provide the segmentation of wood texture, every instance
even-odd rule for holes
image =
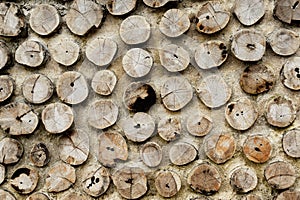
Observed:
[[[231,89],[220,75],[210,75],[206,77],[198,84],[198,85],[196,90],[200,99],[207,107],[212,108],[216,108],[221,106],[225,104],[230,98],[232,93]]]
[[[0,142],[0,163],[5,164],[14,164],[18,162],[21,158],[23,154],[23,150],[24,151],[22,143],[15,139],[6,137],[7,138],[3,138]]]
[[[277,0],[275,6],[274,10],[274,14],[277,18],[283,22],[290,24],[295,21],[299,21],[300,19],[300,10],[299,1],[295,0],[287,0],[289,1],[283,0]]]
[[[186,121],[186,127],[189,133],[194,136],[204,136],[208,134],[211,130],[213,126],[213,121],[210,117],[205,115],[201,113],[194,113],[189,116]]]
[[[96,72],[91,82],[91,86],[95,93],[96,92],[98,94],[105,96],[106,96],[110,95],[113,91],[117,83],[117,78],[114,72],[109,70],[101,70],[97,72]]]
[[[47,147],[44,143],[40,142],[40,143],[35,144],[32,148],[30,152],[30,159],[33,164],[38,167],[42,167],[46,165],[50,162],[50,153]]]
[[[198,154],[198,152],[194,146],[186,142],[178,142],[171,146],[170,150],[169,151],[169,157],[172,164],[180,166],[182,165],[186,165],[190,163],[195,160]]]
[[[176,77],[178,76],[174,77],[171,77],[166,79],[166,80],[161,88],[161,96],[163,104],[168,110],[173,111],[177,111],[183,108],[192,100],[193,94],[193,89],[188,80],[182,77]]]
[[[58,78],[58,80],[56,84],[56,91],[59,98],[64,102],[68,104],[72,104],[72,105],[81,103],[82,102],[88,97],[89,89],[85,78],[81,73],[74,71],[69,71],[62,73]]]
[[[254,169],[247,167],[240,167],[237,169],[231,174],[230,183],[234,190],[235,190],[240,193],[247,193],[255,189],[258,183],[258,179],[256,173]]]
[[[6,105],[0,108],[0,126],[2,130],[11,135],[24,135],[33,133],[36,129],[38,125],[39,121],[37,114],[34,112],[30,106],[24,103],[19,102],[15,102]]]
[[[195,52],[195,60],[198,66],[202,69],[209,69],[221,66],[226,60],[228,55],[228,51],[226,46],[223,41],[213,40],[212,41],[204,42],[200,44],[197,48]]]
[[[221,10],[219,6],[214,5],[214,3],[210,1],[201,6],[197,14],[197,22],[196,27],[199,32],[207,34],[212,34],[217,32],[220,31],[226,27],[230,19],[230,13],[222,9]]]
[[[181,121],[179,117],[176,117],[166,116],[162,118],[161,118],[159,122],[158,123],[157,132],[160,137],[164,140],[167,141],[171,141],[175,140],[179,138],[182,130]]]
[[[109,127],[116,123],[118,117],[119,109],[118,107],[113,101],[109,100],[97,100],[90,105],[88,112],[88,123],[93,127],[99,129],[104,129]]]
[[[173,38],[178,37],[185,33],[190,27],[190,21],[187,14],[184,12],[178,9],[170,9],[164,13],[159,24],[159,29],[165,36]]]
[[[294,129],[289,130],[284,133],[282,140],[282,144],[284,152],[289,156],[295,158],[300,158],[300,143],[299,145],[300,139],[300,131],[298,128],[294,128]]]
[[[27,76],[27,77],[22,84],[22,93],[25,99],[31,103],[38,104],[44,103],[52,97],[54,89],[54,85],[50,79],[46,76],[42,74],[31,74],[33,75]]]
[[[73,123],[74,117],[73,111],[70,107],[65,104],[61,103],[53,103],[49,104],[43,109],[42,114],[42,121],[44,125],[46,130],[50,133],[55,134],[61,133],[65,131],[70,128]]]
[[[133,48],[128,51],[127,51],[122,60],[122,64],[123,68],[127,75],[134,78],[138,78],[146,76],[150,71],[152,67],[153,63],[153,59],[150,53],[140,48]]]
[[[117,16],[125,15],[126,14],[134,10],[136,6],[137,0],[108,0],[106,6],[110,14]]]
[[[300,61],[300,57],[295,57],[288,59],[283,66],[281,72],[281,76],[282,82],[284,85],[286,87],[292,90],[300,90],[300,69],[298,64]]]
[[[103,16],[103,12],[100,6],[94,2],[90,0],[75,0],[71,6],[69,11],[66,16],[66,23],[71,32],[77,35],[82,36],[86,34],[90,29],[94,27],[98,28],[100,25],[102,21]]]
[[[192,169],[190,173],[188,175],[187,182],[193,190],[202,194],[209,195],[216,193],[220,188],[222,183],[222,179],[220,174],[217,168],[214,166],[210,164],[206,163],[201,163]]]
[[[60,16],[57,10],[54,6],[47,4],[40,4],[33,9],[30,14],[29,23],[32,30],[38,34],[44,36],[48,35],[52,33],[59,27],[60,23]]]
[[[141,168],[135,167],[123,167],[114,173],[112,177],[113,181],[113,182],[121,196],[127,199],[136,199],[141,197],[146,193],[148,189],[147,182],[147,178],[144,172]]]
[[[121,121],[120,125],[124,132],[127,139],[134,142],[142,142],[148,139],[154,134],[155,128],[155,122],[153,118],[149,114],[141,112],[137,112],[139,113],[135,113],[132,117],[129,117]]]
[[[126,141],[120,133],[111,131],[112,132],[105,132],[99,135],[98,139],[99,143],[98,150],[98,159],[104,166],[109,167],[113,167],[120,161],[126,161],[128,157],[128,147]]]
[[[39,175],[37,170],[25,167],[21,167],[23,168],[18,168],[12,175],[10,180],[10,184],[15,191],[22,194],[28,194],[34,191],[37,186],[39,179]]]
[[[265,53],[266,47],[266,40],[263,34],[259,32],[249,29],[242,29],[234,34],[231,46],[231,51],[237,59],[244,61],[260,61]]]
[[[155,186],[157,190],[157,191],[161,196],[169,198],[175,196],[180,189],[181,187],[181,182],[180,178],[178,174],[172,171],[167,170],[165,171],[160,171],[156,177],[155,180]]]
[[[144,43],[150,38],[151,32],[150,25],[146,18],[140,15],[132,15],[123,20],[121,24],[119,32],[120,36],[123,41],[124,42],[129,45],[135,45]]]
[[[269,160],[270,157],[272,152],[272,146],[270,140],[266,137],[258,135],[254,135],[248,137],[243,145],[243,151],[246,157],[253,162],[258,163],[263,163]]]
[[[265,12],[265,4],[264,0],[256,0],[252,1],[244,0],[236,0],[235,2],[234,13],[238,19],[243,25],[250,26],[256,23],[264,16]]]
[[[10,98],[13,93],[14,89],[14,82],[13,78],[9,77],[11,76],[5,75],[1,75],[0,78],[0,102],[3,102],[9,98]]]
[[[160,145],[154,142],[148,142],[142,146],[140,150],[140,156],[145,165],[146,165],[149,167],[158,167],[162,160],[163,156],[163,154],[162,149]]]

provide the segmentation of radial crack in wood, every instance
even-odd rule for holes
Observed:
[[[270,140],[266,137],[258,135],[254,135],[248,137],[243,145],[243,152],[248,159],[253,162],[258,163],[263,163],[269,160],[270,156],[271,156],[272,148]]]
[[[181,121],[179,117],[174,117],[166,116],[162,118],[161,118],[158,124],[157,131],[158,135],[164,140],[169,142],[177,139],[180,137],[182,129],[181,125]]]
[[[190,27],[190,21],[187,14],[184,12],[178,9],[169,9],[169,10],[165,12],[159,24],[159,29],[162,33],[168,37],[175,38],[173,37],[178,37],[185,33]]]
[[[117,83],[117,78],[114,72],[109,70],[103,70],[96,72],[91,82],[91,86],[94,91],[98,94],[105,96],[106,96],[110,95],[113,91]]]
[[[148,142],[141,147],[140,152],[140,156],[145,165],[146,165],[149,167],[157,167],[161,163],[163,155],[162,149],[160,145],[154,142]]]
[[[40,35],[44,36],[48,35],[52,33],[59,27],[60,23],[60,16],[57,10],[54,6],[47,4],[41,4],[39,5],[38,5],[31,11],[29,21],[30,26],[33,30],[35,32]]]
[[[292,90],[300,90],[300,69],[299,65],[300,61],[300,57],[294,57],[289,59],[288,59],[284,65],[283,66],[281,72],[281,79],[284,86]]]
[[[237,59],[244,61],[260,61],[265,53],[266,47],[266,40],[263,34],[259,32],[253,30],[247,29],[242,29],[234,34],[231,46],[231,51]]]
[[[210,1],[204,4],[203,4],[197,14],[197,22],[196,27],[199,32],[207,34],[212,34],[217,32],[220,31],[226,27],[230,19],[230,13],[224,10],[220,9],[218,9],[216,5],[215,5]]]
[[[226,60],[228,55],[228,51],[226,46],[223,41],[214,40],[212,41],[204,42],[199,45],[195,52],[195,60],[198,66],[202,69],[210,69],[212,68],[221,66]]]
[[[182,77],[171,77],[166,79],[166,80],[161,88],[161,95],[162,101],[164,105],[168,110],[173,111],[177,111],[181,109],[187,105],[192,99],[193,95],[193,89],[188,80]]]
[[[23,154],[23,150],[24,151],[22,143],[15,139],[11,138],[3,138],[0,142],[0,163],[7,165],[10,164],[14,164],[18,162],[21,158]]]
[[[84,77],[81,73],[74,71],[67,71],[60,75],[58,78],[56,89],[58,97],[64,102],[68,104],[78,104],[84,101],[88,96],[89,91],[87,83]]]
[[[0,3],[0,35],[3,36],[12,37],[20,35],[23,30],[25,29],[26,25],[22,16],[19,8],[16,4],[8,2],[2,2],[4,3]]]
[[[201,113],[194,113],[190,115],[189,115],[186,122],[186,127],[189,133],[194,136],[204,136],[208,134],[211,130],[213,126],[213,122],[211,118],[211,117],[205,115]]]
[[[198,153],[195,147],[192,145],[188,143],[184,142],[178,142],[171,146],[170,150],[169,151],[169,157],[172,164],[180,166],[185,165],[186,165],[192,162],[196,159]]]
[[[90,105],[88,112],[88,123],[93,127],[99,129],[104,129],[109,127],[115,124],[118,118],[119,109],[118,107],[113,101],[109,100],[97,100]]]
[[[239,21],[240,21],[243,25],[250,26],[256,23],[264,16],[265,12],[265,4],[264,0],[255,0],[251,1],[245,0],[236,0],[235,3],[234,12]]]
[[[31,103],[38,104],[44,103],[52,97],[54,89],[54,86],[51,80],[46,76],[42,74],[32,74],[26,78],[22,84],[22,93],[25,99]]]
[[[9,98],[10,98],[13,93],[14,89],[14,81],[10,76],[6,75],[1,75],[0,78],[0,102],[3,102]]]
[[[117,132],[114,132],[110,131],[112,132],[108,132],[102,133],[100,134],[98,140],[99,144],[98,151],[98,159],[100,163],[107,167],[114,167],[117,163],[119,161],[126,161],[128,157],[128,147],[126,141],[123,137],[122,135]]]
[[[146,193],[148,189],[147,182],[147,178],[144,171],[141,168],[137,167],[123,167],[114,173],[112,177],[114,185],[115,185],[118,191],[121,196],[127,199],[137,199],[141,197]]]
[[[274,14],[277,18],[283,22],[290,24],[295,21],[300,21],[300,9],[299,0],[277,0],[275,6],[274,10]]]
[[[164,170],[159,172],[155,179],[155,186],[158,192],[161,196],[169,198],[175,196],[181,188],[181,181],[180,176],[176,173],[172,171],[168,170]]]
[[[62,103],[52,103],[48,105],[47,105],[42,112],[42,121],[44,125],[46,130],[50,133],[55,134],[61,133],[65,131],[70,128],[73,123],[74,118],[73,114],[73,110],[68,106]]]
[[[90,29],[94,27],[98,28],[100,26],[103,16],[103,12],[101,6],[94,2],[90,0],[75,0],[71,6],[69,11],[66,16],[66,23],[71,32],[77,35],[82,36],[86,34]]]
[[[117,52],[118,47],[116,42],[111,39],[107,38],[97,38],[90,41],[88,41],[85,53],[88,60],[98,66],[108,66],[113,60]]]
[[[108,0],[106,6],[110,14],[118,16],[127,14],[128,13],[134,10],[136,6],[137,0]]]
[[[38,116],[33,112],[31,107],[28,105],[24,103],[19,102],[15,102],[4,106],[0,108],[0,125],[1,129],[8,133],[12,135],[24,135],[33,133],[37,127],[39,122]]]

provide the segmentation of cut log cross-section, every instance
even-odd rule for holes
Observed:
[[[96,27],[97,29],[100,25],[103,17],[103,12],[101,8],[101,6],[90,0],[75,0],[71,6],[69,11],[66,16],[66,23],[68,27],[71,31],[73,33],[81,36],[86,34],[92,27]]]
[[[235,5],[234,12],[238,19],[241,23],[247,26],[250,26],[256,23],[263,17],[265,13],[265,9],[264,0],[254,0],[250,1],[246,0],[236,0]]]

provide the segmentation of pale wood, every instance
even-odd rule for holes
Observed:
[[[39,175],[37,170],[25,167],[21,168],[19,168],[13,173],[11,178],[10,180],[10,184],[14,190],[15,190],[19,193],[24,194],[28,194],[34,191],[37,186],[39,179]]]
[[[296,112],[295,106],[292,100],[284,96],[277,96],[279,97],[275,97],[271,98],[267,104],[265,114],[266,119],[269,124],[276,127],[286,127],[292,124],[296,117]]]
[[[88,97],[89,90],[88,85],[86,81],[84,76],[80,73],[75,71],[67,71],[69,72],[65,72],[58,77],[58,80],[56,86],[56,91],[59,98],[64,102],[68,104],[72,104],[72,105],[81,103],[82,102]]]
[[[8,99],[13,94],[14,88],[14,81],[10,76],[6,75],[1,75],[0,78],[0,102],[2,102]]]
[[[235,152],[236,148],[236,144],[235,139],[232,135],[228,133],[223,133],[225,134],[217,134],[209,135],[209,137],[206,137],[203,146],[204,144],[204,151],[208,158],[210,159],[217,164],[219,164],[224,163],[232,158]]]
[[[234,171],[231,175],[230,179],[230,183],[234,190],[240,193],[247,193],[255,189],[258,183],[258,179],[256,173],[254,169],[247,167],[239,167],[238,169],[234,170]]]
[[[263,199],[259,196],[254,194],[250,194],[242,198],[242,200],[261,200]]]
[[[140,48],[133,48],[128,51],[127,51],[122,60],[122,64],[123,68],[127,75],[134,78],[138,78],[146,76],[150,71],[152,67],[153,63],[153,59],[150,53]]]
[[[188,16],[185,12],[178,9],[170,9],[164,13],[159,24],[159,29],[162,33],[168,37],[175,38],[173,37],[178,37],[185,33],[185,32],[189,30],[190,26],[190,21]]]
[[[219,9],[212,3],[214,2],[208,2],[204,4],[203,4],[197,14],[198,21],[196,25],[197,30],[202,33],[208,34],[212,34],[217,32],[220,31],[226,27],[230,19],[230,13],[224,10]]]
[[[33,74],[29,76],[27,76],[27,77],[22,84],[22,93],[25,99],[31,103],[38,104],[44,103],[52,97],[54,89],[54,86],[51,80],[46,76],[42,74]]]
[[[6,45],[4,41],[0,41],[0,70],[7,66],[11,63],[11,54],[9,49]]]
[[[54,32],[59,27],[60,23],[60,16],[57,10],[54,6],[47,4],[40,4],[35,7],[30,13],[29,23],[32,30],[38,34],[44,36],[48,35]]]
[[[222,183],[222,179],[220,174],[217,168],[214,166],[205,162],[194,167],[189,173],[187,178],[187,182],[190,187],[197,192],[207,195],[210,195],[216,193],[220,188]]]
[[[204,78],[197,87],[197,91],[198,95],[201,100],[207,107],[211,108],[215,108],[219,107],[223,105],[230,99],[232,92],[231,88],[230,88],[222,77],[218,75],[211,75]]]
[[[264,174],[265,178],[268,183],[272,188],[280,190],[289,188],[289,187],[293,186],[296,180],[297,176],[296,171],[292,164],[289,163],[284,161],[277,161],[268,165],[265,169]]]
[[[270,156],[271,156],[272,148],[270,140],[266,137],[258,135],[253,135],[255,136],[250,136],[248,137],[243,145],[243,152],[246,157],[247,158],[251,161],[257,163],[263,163],[269,160]]]
[[[148,142],[142,146],[140,150],[140,156],[145,165],[146,165],[149,167],[157,167],[161,163],[163,155],[162,149],[160,145],[154,142]]]
[[[300,130],[297,128],[296,128],[286,131],[283,137],[282,142],[284,152],[289,156],[295,158],[300,158]]]
[[[42,167],[48,164],[50,160],[50,153],[47,147],[44,143],[36,143],[32,148],[30,152],[30,159],[33,164],[38,167]]]
[[[23,147],[22,143],[15,139],[11,138],[3,138],[0,142],[0,163],[5,164],[14,164],[18,162],[21,158],[23,154]]]
[[[93,127],[99,129],[104,129],[109,127],[115,124],[118,118],[119,109],[118,107],[113,101],[109,100],[97,100],[90,105],[88,112],[88,123]]]
[[[165,6],[167,3],[172,2],[176,2],[179,0],[143,0],[144,4],[152,8],[159,8]]]
[[[261,60],[265,52],[266,48],[266,40],[263,34],[257,31],[252,30],[248,29],[242,29],[234,34],[231,46],[231,51],[237,59],[244,61],[256,61]]]
[[[291,190],[293,191],[286,190],[288,191],[285,191],[279,194],[276,198],[276,200],[299,200],[300,198],[300,192],[295,190],[296,191]]]
[[[162,87],[161,88],[161,95],[162,101],[164,105],[168,110],[173,111],[177,111],[181,109],[187,105],[192,99],[193,95],[193,89],[188,80],[182,77],[173,77],[167,78]]]
[[[84,35],[92,28],[94,27],[98,28],[100,25],[102,21],[103,17],[103,12],[101,6],[90,0],[75,0],[70,7],[70,9],[67,14],[66,17],[66,23],[71,32],[77,35],[83,36]]]
[[[0,108],[0,127],[6,132],[12,135],[23,135],[30,134],[34,132],[38,125],[39,120],[37,115],[33,112],[31,107],[28,105],[24,103],[19,102],[15,102],[6,105]]]
[[[129,45],[135,45],[139,44],[144,43],[148,40],[149,40],[151,32],[151,28],[149,23],[144,16],[136,15],[132,15],[123,20],[120,26],[119,32],[120,36],[124,43],[128,44]]]
[[[137,112],[139,113],[135,113],[132,117],[129,117],[121,121],[120,125],[124,132],[127,139],[132,141],[135,142],[142,142],[150,138],[153,134],[155,130],[155,122],[153,118],[149,114],[141,112]]]
[[[246,130],[250,128],[255,122],[258,117],[258,112],[256,108],[256,105],[252,101],[247,98],[243,97],[245,98],[241,98],[236,101],[230,103],[226,106],[225,113],[225,118],[229,125],[233,128],[237,130]]]
[[[155,104],[156,100],[156,95],[155,91],[151,85],[141,82],[131,82],[133,83],[129,84],[124,93],[123,97],[123,101],[125,105],[130,111],[137,112],[147,112],[151,107],[151,106]]]
[[[91,82],[91,86],[95,93],[96,92],[98,94],[105,96],[106,96],[110,95],[113,91],[117,83],[117,78],[114,72],[109,70],[102,70],[97,72],[96,72]]]
[[[277,18],[283,22],[290,24],[295,21],[299,21],[300,19],[300,8],[299,1],[297,0],[287,0],[289,1],[283,0],[277,0],[275,6],[274,10],[274,14]]]
[[[128,157],[128,147],[126,141],[120,133],[111,131],[109,132],[105,132],[99,135],[98,142],[99,140],[98,155],[98,159],[100,163],[107,167],[114,167],[118,161],[126,161]]]
[[[192,198],[191,200],[210,200],[210,198],[203,196],[199,196],[201,197]]]
[[[182,47],[175,44],[169,44],[164,46],[160,49],[159,54],[161,65],[165,68],[170,72],[176,72],[185,70],[188,66],[190,62],[190,59],[189,52],[188,52],[183,48]]]
[[[46,57],[47,51],[43,45],[40,42],[32,40],[28,40],[20,44],[17,49],[15,53],[15,59],[18,63],[29,67],[33,67],[33,68],[41,66],[46,61]]]
[[[111,39],[107,38],[95,38],[95,39],[88,41],[85,53],[88,60],[98,66],[108,66],[113,60],[115,55],[116,55],[118,47],[116,42]]]
[[[159,122],[158,123],[157,132],[158,134],[163,140],[168,141],[172,141],[178,139],[180,136],[182,128],[181,125],[181,121],[179,117],[175,117],[166,116],[162,118],[161,118]]]
[[[90,144],[88,134],[82,130],[78,129],[75,129],[70,131],[67,135],[63,135],[59,140],[59,147],[58,145],[59,155],[60,159],[65,162],[72,165],[80,165],[86,161],[88,157],[90,148],[89,145]]]
[[[5,36],[12,37],[20,35],[21,32],[25,29],[26,23],[25,23],[23,18],[19,16],[20,10],[18,6],[16,4],[8,2],[2,2],[4,3],[0,3],[0,34],[1,36]]]
[[[110,14],[117,16],[124,15],[134,10],[136,6],[137,0],[108,0],[106,6]]]
[[[176,172],[168,170],[164,170],[159,172],[155,179],[155,186],[157,190],[157,191],[161,196],[169,198],[175,196],[181,188],[181,181],[180,177]]]
[[[105,193],[108,189],[110,184],[110,174],[108,170],[104,167],[97,164],[93,164],[89,166],[84,170],[83,180],[82,183],[82,187],[84,191],[85,192],[89,195],[93,197],[98,197]]]
[[[228,55],[228,51],[226,46],[223,41],[216,40],[212,40],[212,41],[205,42],[200,44],[197,48],[195,52],[195,60],[198,66],[202,69],[209,69],[221,66],[226,60]]]
[[[11,193],[5,190],[1,189],[0,190],[0,195],[1,199],[8,200],[17,200]]]
[[[118,191],[121,196],[127,199],[136,199],[141,197],[146,193],[148,189],[147,182],[147,178],[144,171],[140,168],[138,167],[123,167],[114,173],[112,177],[114,185],[115,185]]]
[[[273,51],[277,54],[283,56],[288,56],[296,53],[299,48],[300,44],[299,34],[293,31],[288,29],[281,28],[279,29],[275,29],[271,34],[269,38],[269,43]]]
[[[300,66],[299,68],[300,57],[295,57],[288,59],[284,65],[281,71],[282,84],[283,82],[284,86],[292,90],[300,90]]]
[[[75,168],[74,168],[71,166],[62,162],[56,162],[48,171],[47,176],[45,184],[45,188],[49,191],[47,192],[61,192],[68,189],[75,183],[76,179]]]
[[[199,136],[201,137],[207,135],[211,130],[213,126],[213,120],[208,116],[204,115],[201,113],[195,113],[188,116],[186,123],[186,127],[189,133],[194,136]]]
[[[178,142],[171,146],[170,150],[169,151],[169,156],[171,163],[172,163],[179,166],[188,164],[194,161],[196,158],[198,154],[197,149],[192,145],[188,143],[184,142]]]
[[[238,19],[243,25],[250,26],[256,23],[264,16],[265,12],[265,4],[264,0],[255,0],[251,1],[245,0],[236,0],[235,2],[234,13]]]
[[[72,192],[74,191],[70,192],[66,195],[59,199],[62,200],[88,200],[86,196],[85,197],[82,193],[76,192]]]
[[[0,164],[0,186],[2,184],[5,179],[6,175],[6,169],[4,165]]]
[[[245,69],[241,75],[239,83],[244,92],[251,94],[260,94],[264,92],[266,92],[273,88],[275,84],[276,78],[274,73],[272,69],[269,67],[263,64],[253,64],[255,65],[251,65],[246,68]]]
[[[61,103],[57,102],[59,103],[52,103],[46,106],[42,112],[42,121],[44,125],[46,130],[50,133],[55,134],[61,133],[65,131],[70,128],[73,123],[74,118],[72,109],[68,106],[65,104]]]
[[[49,200],[49,198],[46,194],[39,192],[35,192],[37,193],[34,193],[27,197],[26,200]]]
[[[80,48],[79,44],[75,41],[71,39],[67,38],[60,38],[52,41],[48,46],[49,52],[50,52],[53,59],[58,63],[64,66],[71,66],[77,62],[80,56]]]

